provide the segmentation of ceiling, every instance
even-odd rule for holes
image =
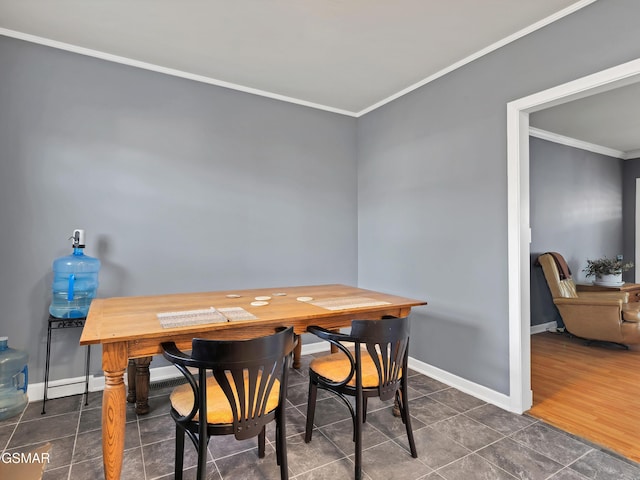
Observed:
[[[640,157],[640,94],[640,82],[630,85],[580,99],[530,114],[530,126],[558,135],[603,147],[600,152],[608,155],[626,159]]]
[[[263,0],[55,0],[0,0],[0,34],[191,79],[357,117],[515,39],[592,3],[597,0]],[[539,129],[562,128],[562,134],[590,141],[592,134],[577,131],[578,122],[566,120],[573,115],[571,105],[536,114]],[[613,123],[595,112],[592,125],[583,124],[583,131],[598,129],[597,141],[611,148],[623,151],[634,150],[640,147],[605,131]],[[624,103],[627,120],[633,120],[629,103]],[[590,108],[598,112],[597,101],[593,99]]]

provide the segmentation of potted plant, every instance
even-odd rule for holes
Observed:
[[[595,276],[594,284],[605,286],[619,286],[623,284],[621,273],[634,267],[634,262],[623,262],[622,258],[610,259],[605,257],[594,260],[587,260],[587,267],[582,271],[586,273],[586,277]]]

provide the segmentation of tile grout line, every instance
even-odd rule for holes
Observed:
[[[83,410],[83,405],[81,404],[79,411],[78,419],[76,427],[76,431],[75,433],[73,446],[71,456],[69,463],[69,468],[68,473],[67,480],[71,480],[71,474],[73,462],[74,454],[75,456],[76,447],[78,440],[80,424],[82,416]]]
[[[143,449],[141,434],[139,420],[140,422],[139,416],[140,415],[136,414],[136,424],[138,436],[138,440],[140,448],[140,452],[141,456],[143,473],[143,478],[144,480],[148,480],[147,476],[145,460],[144,455],[144,447]],[[126,420],[125,422],[125,431],[126,429]]]
[[[477,455],[483,460],[497,469],[503,472],[510,477],[517,480],[517,477],[498,465],[494,463],[482,456],[477,453],[481,449],[477,449],[473,451],[469,451],[469,453],[459,458],[441,466],[436,469],[433,469],[433,471],[439,474],[440,470],[456,463],[465,458],[467,458],[473,455]],[[484,448],[487,446],[492,445],[488,443]]]
[[[14,425],[12,432],[2,450],[1,453],[5,453],[18,427],[28,407],[28,403],[20,414],[18,419]]]
[[[562,463],[558,460],[553,459],[546,454],[533,447],[526,444],[512,437],[516,434],[530,427],[530,426],[516,431],[511,434],[507,437],[519,445],[547,458],[557,463],[562,467],[556,472],[548,477],[549,478],[566,468],[570,468],[570,466],[582,458],[595,450],[592,446],[588,445],[585,443],[565,435],[569,439],[571,439],[585,445],[588,449],[586,452],[580,455],[576,458],[566,465]],[[535,423],[541,425],[546,428],[546,424],[539,422]],[[563,434],[559,433],[561,435]]]
[[[503,433],[469,416],[465,415],[466,412],[459,412],[458,414],[448,418],[454,418],[459,416],[463,416],[476,423],[500,435],[502,437],[473,450],[462,444],[446,433],[440,432],[454,442],[469,451],[469,453],[434,470],[436,472],[441,469],[444,468],[472,455],[477,455],[491,465],[515,479],[517,477],[478,453],[480,451],[509,437]],[[444,419],[427,426],[426,428],[428,428],[448,420]],[[467,410],[470,411],[482,407],[483,405]],[[521,428],[515,432],[522,430]]]
[[[19,421],[14,424],[14,426],[12,432],[3,448],[1,453],[5,453],[6,450],[11,441],[12,440],[15,433],[19,424]]]

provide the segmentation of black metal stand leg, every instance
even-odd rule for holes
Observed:
[[[46,359],[44,385],[43,403],[42,414],[46,413],[45,407],[48,399],[49,378],[50,370],[50,364],[52,333],[52,329],[77,328],[83,327],[86,319],[85,317],[77,318],[58,318],[50,315],[48,321]],[[90,347],[88,344],[86,354],[85,377],[84,381],[85,385],[84,393],[85,397],[85,405],[88,405],[89,382],[90,360]],[[80,381],[70,383],[82,383]]]
[[[46,353],[46,359],[45,372],[44,385],[43,406],[41,414],[46,414],[45,408],[47,399],[48,381],[49,377],[50,359],[51,339],[52,330],[51,323],[52,322],[48,322],[47,342]]]

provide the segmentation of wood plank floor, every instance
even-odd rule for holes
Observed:
[[[595,345],[587,346],[585,341],[562,334],[545,332],[531,336],[531,379],[533,394],[533,408],[527,413],[566,431],[585,438],[594,443],[608,448],[640,463],[640,351],[622,350],[619,346]]]

